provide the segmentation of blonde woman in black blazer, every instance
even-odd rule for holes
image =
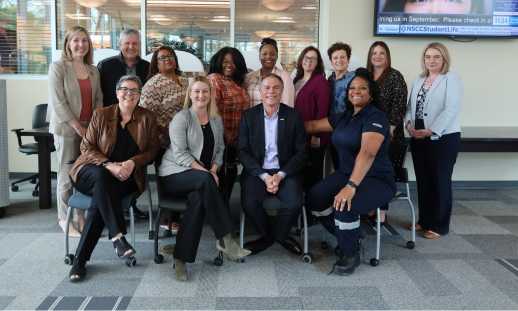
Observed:
[[[75,159],[81,155],[79,146],[86,131],[94,110],[103,107],[103,97],[100,85],[100,77],[97,68],[91,65],[93,61],[93,46],[87,29],[79,26],[74,26],[68,30],[63,41],[61,59],[52,63],[49,68],[48,80],[49,92],[49,106],[46,118],[50,121],[49,132],[53,134],[58,164],[57,180],[57,204],[59,224],[64,230],[69,198],[73,193],[73,188],[69,178],[69,172],[72,166],[65,163],[68,161]],[[85,222],[84,211],[77,210],[75,219],[78,225],[77,229],[71,224],[69,231],[69,236],[80,237],[80,233]]]
[[[449,71],[451,61],[448,51],[442,43],[431,43],[424,50],[422,56],[423,74],[414,81],[405,119],[405,125],[411,137],[411,150],[418,189],[419,219],[415,230],[427,230],[423,236],[427,238],[436,238],[448,233],[452,207],[452,184],[451,179],[460,144],[460,136],[461,130],[457,117],[460,110],[463,94],[463,87],[460,75]]]

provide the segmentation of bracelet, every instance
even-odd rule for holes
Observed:
[[[355,194],[356,190],[353,186],[352,186],[348,184],[346,186],[352,189]]]
[[[218,173],[212,170],[210,170],[208,171],[214,174],[216,174]]]

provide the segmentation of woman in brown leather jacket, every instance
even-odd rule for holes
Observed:
[[[155,158],[159,148],[158,128],[156,115],[149,110],[137,106],[142,86],[140,79],[136,76],[127,75],[120,78],[116,87],[119,103],[106,108],[97,109],[94,113],[90,124],[81,144],[82,155],[78,158],[70,172],[70,178],[74,187],[79,191],[84,194],[93,196],[92,204],[89,209],[70,275],[70,281],[80,281],[86,276],[86,263],[89,259],[105,226],[114,245],[118,258],[125,259],[134,254],[136,250],[125,240],[126,226],[121,201],[124,196],[136,191],[142,193],[145,189],[145,169],[143,165]]]

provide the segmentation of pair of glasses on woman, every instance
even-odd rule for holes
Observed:
[[[303,59],[303,61],[308,62],[306,61],[316,62],[317,60],[318,59],[314,57],[310,57],[304,56]]]
[[[118,89],[120,91],[124,93],[126,93],[131,92],[131,93],[136,95],[137,94],[141,93],[142,92],[138,89],[131,89],[124,87],[122,87]]]
[[[160,57],[158,57],[158,61],[159,60],[163,62],[167,61],[168,59],[170,60],[174,58],[174,55],[170,54],[169,55]]]

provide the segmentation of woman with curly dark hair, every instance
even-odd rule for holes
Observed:
[[[238,49],[231,47],[224,47],[217,52],[211,59],[209,73],[207,77],[211,84],[214,92],[219,114],[222,118],[224,129],[224,137],[228,144],[227,157],[227,162],[235,162],[237,159],[236,153],[237,141],[237,132],[241,118],[242,112],[250,107],[248,94],[244,84],[247,72],[247,67],[244,58]],[[237,174],[237,167],[235,166],[227,171],[227,184],[229,187],[226,191],[227,199],[230,197]],[[223,175],[225,170],[220,170],[218,176],[220,179],[225,177]]]
[[[349,83],[347,93],[346,109],[343,113],[334,115],[320,120],[305,122],[307,134],[323,132],[333,132],[332,141],[338,152],[340,160],[340,168],[308,191],[306,195],[306,208],[310,209],[318,218],[327,231],[336,236],[339,248],[342,254],[333,267],[333,272],[339,275],[351,275],[360,263],[359,249],[360,237],[360,216],[387,203],[394,197],[396,190],[393,167],[388,155],[390,143],[390,125],[387,117],[379,108],[379,100],[380,88],[374,80],[374,75],[364,68],[358,68],[355,72],[355,78]]]

